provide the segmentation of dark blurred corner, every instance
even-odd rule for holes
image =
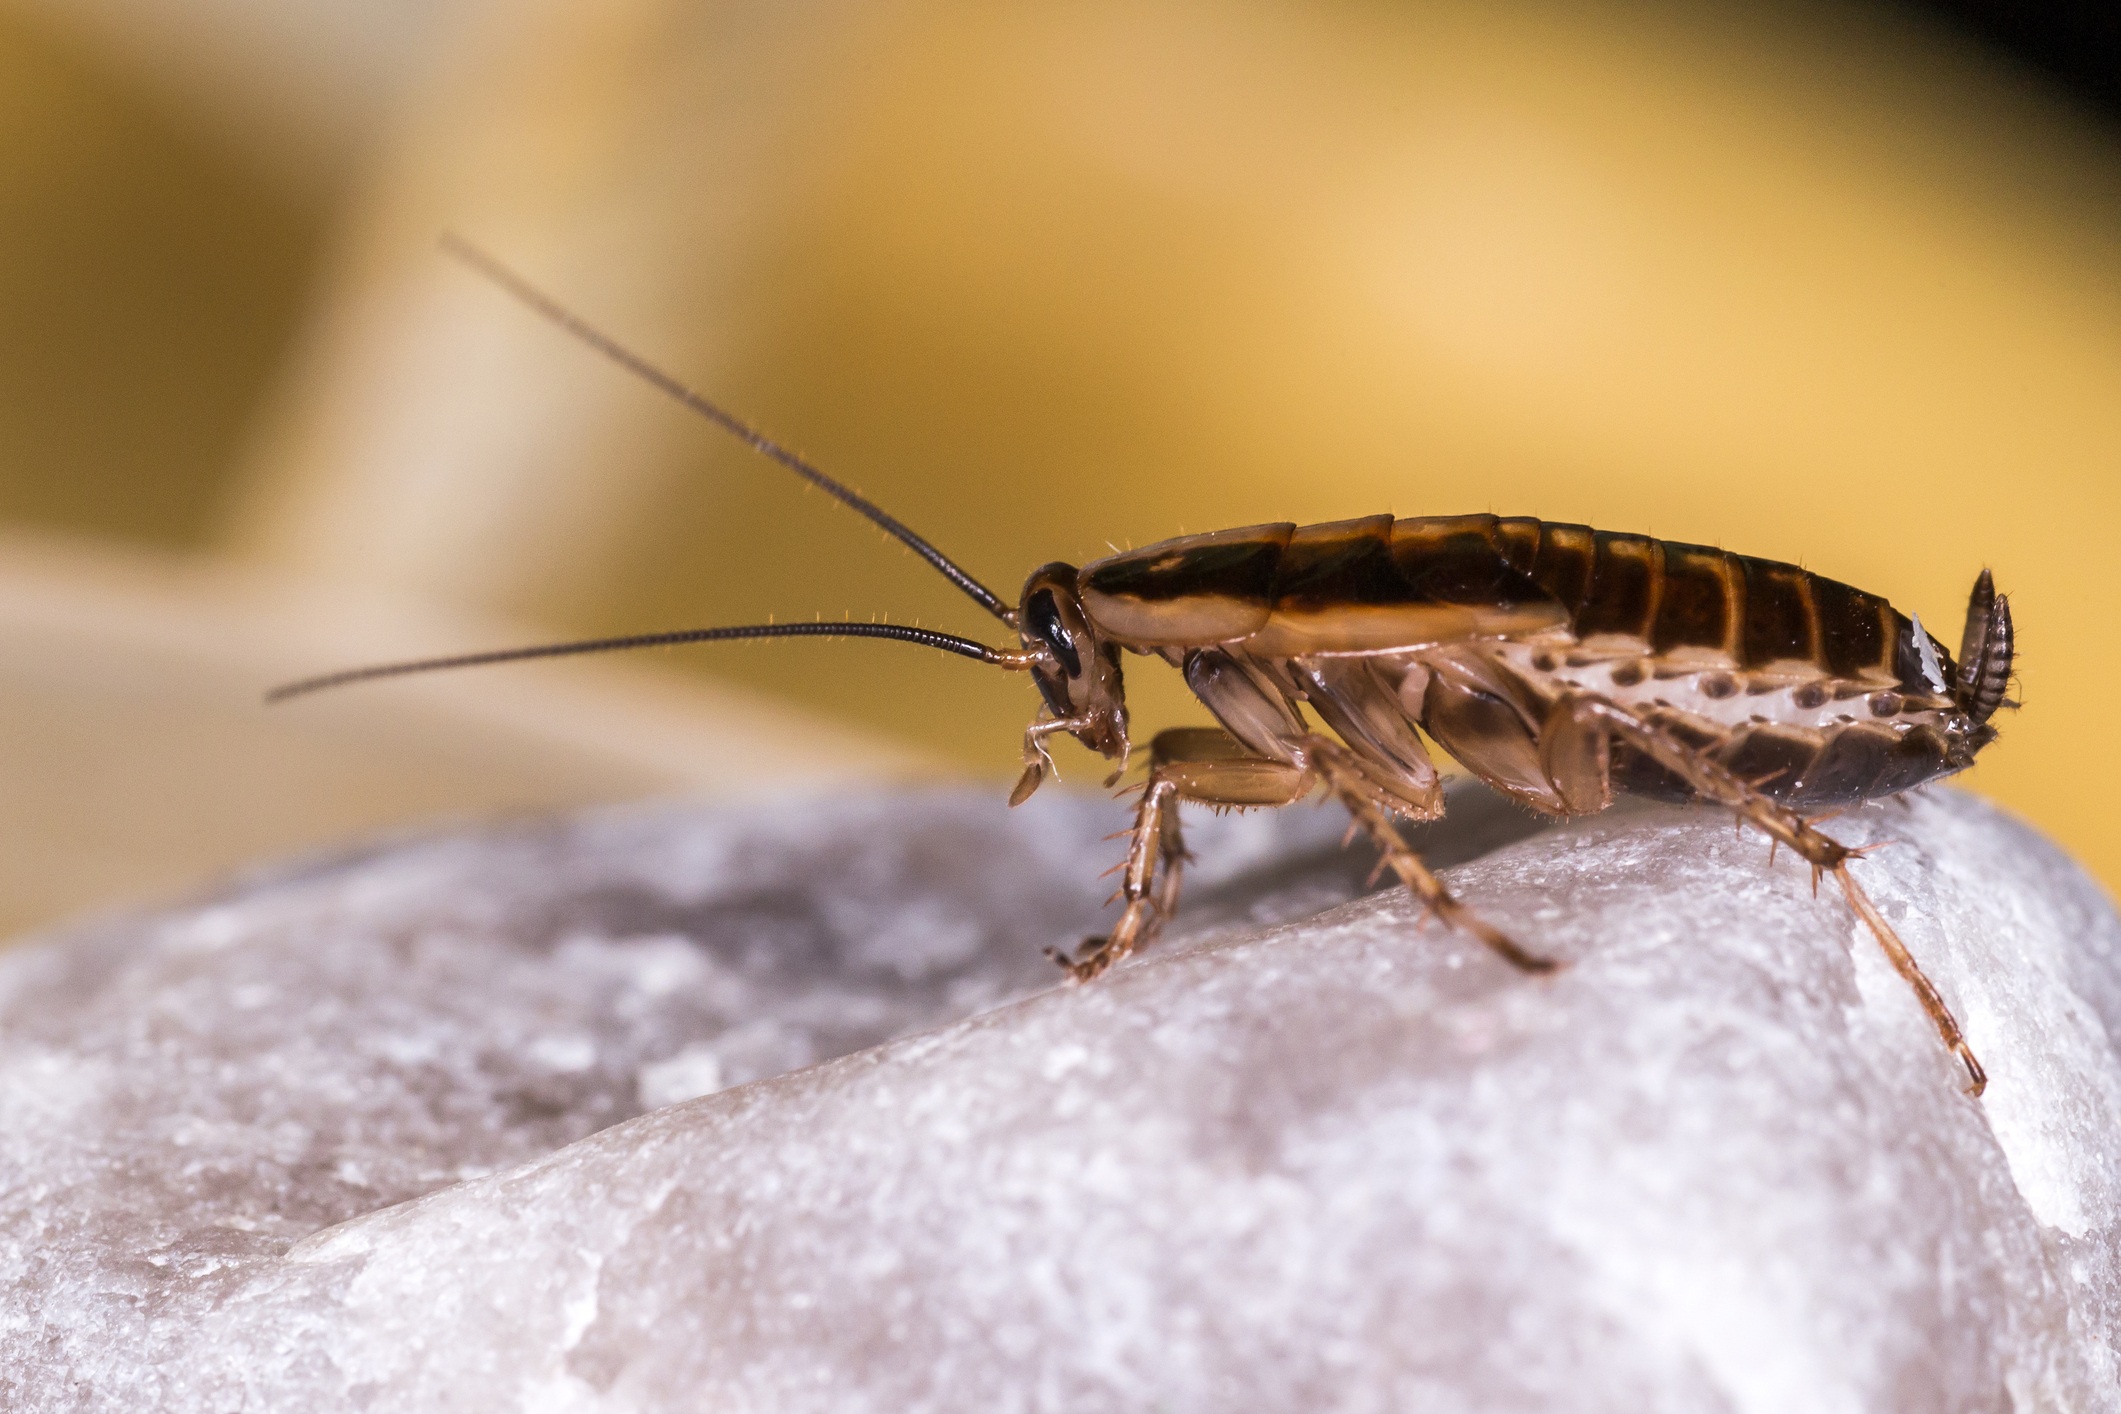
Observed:
[[[2109,123],[2121,123],[2121,7],[2110,0],[1963,0],[1901,0],[1912,11],[1937,18],[2061,88],[2082,103],[2099,111]]]

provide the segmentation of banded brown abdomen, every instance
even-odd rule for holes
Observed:
[[[1529,780],[1539,772],[1537,735],[1551,703],[1570,692],[1592,692],[1660,721],[1774,798],[1812,808],[1892,793],[1966,765],[1972,746],[1949,733],[1951,660],[1882,599],[1792,566],[1703,547],[1527,519],[1479,515],[1397,519],[1384,516],[1306,527],[1277,524],[1167,541],[1086,566],[1080,573],[1083,604],[1101,630],[1140,650],[1219,647],[1260,660],[1341,654],[1379,655],[1383,682],[1427,681],[1417,649],[1466,647],[1510,670],[1495,682],[1482,743],[1435,719],[1422,689],[1395,688],[1402,709],[1463,759],[1515,760]],[[1629,794],[1686,800],[1692,788],[1654,762],[1616,744],[1611,765],[1614,787]]]
[[[1394,519],[1386,515],[1305,527],[1282,523],[1170,540],[1092,563],[1080,571],[1084,605],[1101,629],[1134,648],[1229,645],[1260,656],[1377,652],[1466,639],[1525,637],[1558,628],[1593,644],[1735,669],[1882,681],[1904,676],[1898,650],[1908,622],[1883,600],[1793,566],[1703,547],[1522,518],[1477,515]]]
[[[1537,534],[1527,571],[1568,609],[1575,635],[1589,644],[1608,639],[1643,643],[1651,654],[1756,672],[1776,670],[1852,680],[1897,681],[1896,645],[1908,622],[1883,599],[1786,563],[1737,555],[1713,548],[1565,525],[1533,524]]]

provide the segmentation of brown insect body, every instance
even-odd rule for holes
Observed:
[[[1926,678],[1915,624],[1881,599],[1794,566],[1701,547],[1529,519],[1476,515],[1403,519],[1382,516],[1309,527],[1276,524],[1167,541],[1091,563],[1079,572],[1082,610],[1106,639],[1180,663],[1186,650],[1211,646],[1262,665],[1299,700],[1356,721],[1402,711],[1455,757],[1504,793],[1548,814],[1578,814],[1537,768],[1539,734],[1556,702],[1593,692],[1666,725],[1777,801],[1820,809],[1888,795],[1965,768],[1995,732],[1951,695],[1953,660],[1931,640],[1939,682]],[[1612,752],[1611,785],[1626,793],[1673,801],[1698,799],[1695,787],[1639,752],[1621,745]],[[1974,620],[1985,621],[1993,601],[1975,606]],[[1365,657],[1366,667],[1322,660]]]
[[[1017,650],[888,622],[800,622],[682,630],[358,668],[286,685],[269,699],[405,673],[614,649],[770,637],[871,637],[913,642],[1033,675],[1045,705],[1023,737],[1023,772],[1010,803],[1027,799],[1053,767],[1044,740],[1062,732],[1124,767],[1131,753],[1121,654],[1156,656],[1175,667],[1221,727],[1167,729],[1152,740],[1119,891],[1126,904],[1113,931],[1061,962],[1083,982],[1150,942],[1176,909],[1185,853],[1176,806],[1183,800],[1234,808],[1282,806],[1322,789],[1346,807],[1392,871],[1434,914],[1530,972],[1554,967],[1465,909],[1402,838],[1396,822],[1440,817],[1445,800],[1423,733],[1497,790],[1538,811],[1563,818],[1604,810],[1616,792],[1725,806],[1837,882],[1981,1091],[1985,1077],[1942,997],[1848,870],[1859,853],[1825,835],[1801,812],[1887,796],[1964,768],[1996,734],[1989,720],[2006,701],[2015,647],[2008,603],[1982,571],[1970,602],[1958,660],[1882,599],[1793,566],[1690,545],[1523,518],[1382,516],[1304,527],[1281,523],[1172,539],[1077,567],[1055,562],[1032,572],[1014,608],[892,516],[582,321],[481,252],[454,241],[448,248],[562,327],[885,529],[1018,635]]]
[[[1879,598],[1793,566],[1703,547],[1529,519],[1479,515],[1404,519],[1382,516],[1304,527],[1281,523],[1169,540],[1076,568],[1049,564],[1029,579],[1015,620],[1052,717],[1026,733],[1025,770],[1012,801],[1026,799],[1050,767],[1042,737],[1061,729],[1110,758],[1129,751],[1118,647],[1172,662],[1223,729],[1167,731],[1156,737],[1122,889],[1128,905],[1117,929],[1065,963],[1084,981],[1150,940],[1175,907],[1183,852],[1173,805],[1181,799],[1234,807],[1287,804],[1323,784],[1371,835],[1392,870],[1437,914],[1530,971],[1553,965],[1469,914],[1407,847],[1392,821],[1440,816],[1443,792],[1423,732],[1495,789],[1557,818],[1599,812],[1618,792],[1724,805],[1835,878],[1981,1091],[1986,1079],[1942,997],[1847,870],[1857,853],[1822,833],[1799,811],[1881,798],[1965,768],[1991,739],[2010,676],[2014,640],[2008,605],[1983,571],[1971,597],[1959,665],[1918,623]],[[1307,707],[1331,733],[1310,727]]]

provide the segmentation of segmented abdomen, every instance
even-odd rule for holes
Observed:
[[[1885,600],[1790,564],[1737,555],[1714,548],[1534,521],[1498,521],[1494,534],[1514,563],[1564,606],[1580,639],[1611,633],[1644,640],[1659,655],[1686,649],[1721,655],[1741,669],[1758,669],[1779,662],[1804,663],[1843,678],[1893,673],[1895,644],[1904,620]]]
[[[1237,643],[1263,656],[1375,651],[1457,638],[1507,636],[1566,626],[1583,640],[1608,635],[1642,641],[1653,653],[1712,657],[1742,669],[1797,662],[1842,678],[1893,673],[1903,620],[1884,600],[1790,565],[1696,546],[1531,519],[1479,515],[1393,519],[1387,515],[1306,527],[1276,524],[1167,541],[1090,564],[1080,572],[1086,608],[1108,634],[1140,647]]]

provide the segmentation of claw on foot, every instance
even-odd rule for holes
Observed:
[[[1854,912],[1869,929],[1891,963],[1915,993],[1941,1039],[1960,1060],[1969,1077],[1971,1097],[1979,1098],[1986,1089],[1987,1077],[1940,992],[1921,969],[1900,938],[1852,876],[1844,859],[1830,867]]]
[[[1047,947],[1044,954],[1065,971],[1071,983],[1080,984],[1093,980],[1107,970],[1113,960],[1110,947],[1110,939],[1106,937],[1093,937],[1088,940],[1074,957],[1057,948]]]
[[[1545,975],[1560,971],[1566,965],[1559,960],[1527,951],[1506,935],[1483,924],[1460,922],[1458,926],[1478,937],[1480,941],[1519,970],[1534,975]]]
[[[1985,1091],[1988,1082],[1985,1070],[1968,1046],[1962,1041],[1953,1048],[1969,1074],[1970,1086],[1968,1093],[1972,1098],[1979,1099]]]

